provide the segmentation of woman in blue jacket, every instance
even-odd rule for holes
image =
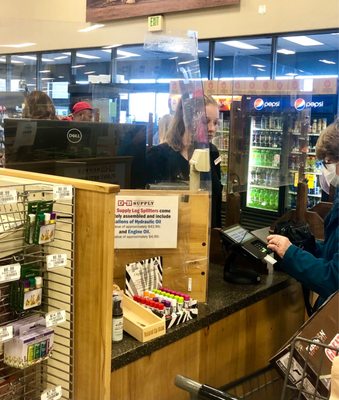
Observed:
[[[335,198],[331,210],[325,219],[324,224],[325,237],[324,242],[317,242],[314,255],[292,244],[289,239],[283,236],[274,234],[267,237],[269,248],[282,258],[281,266],[283,270],[320,296],[320,301],[323,301],[339,289],[339,178],[339,118],[334,123],[330,125],[321,133],[316,146],[316,154],[318,159],[323,161],[325,167],[325,171],[324,175],[329,184],[333,185],[336,190]]]

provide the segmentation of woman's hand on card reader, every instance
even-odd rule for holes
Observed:
[[[268,236],[267,239],[268,244],[267,247],[274,252],[280,257],[283,258],[285,254],[285,253],[291,244],[290,240],[287,237],[279,235],[274,234]]]

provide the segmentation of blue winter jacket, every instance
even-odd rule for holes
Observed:
[[[339,191],[337,188],[335,199],[331,210],[325,219],[324,224],[325,237],[324,242],[317,242],[317,248],[314,256],[308,252],[301,249],[293,245],[288,248],[283,258],[281,266],[284,271],[302,283],[307,287],[318,294],[322,300],[324,300],[339,289],[339,197]]]

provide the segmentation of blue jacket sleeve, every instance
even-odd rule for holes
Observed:
[[[282,266],[283,270],[296,279],[324,298],[326,298],[339,289],[339,254],[337,251],[329,261],[323,258],[317,258],[308,252],[301,249],[295,245],[291,245],[287,250],[282,261]]]

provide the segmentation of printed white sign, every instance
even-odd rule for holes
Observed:
[[[53,187],[53,199],[56,200],[71,200],[73,196],[72,190],[72,186],[68,185],[56,185],[54,186]]]
[[[21,265],[18,263],[14,263],[16,264],[11,264],[0,266],[0,282],[5,282],[14,281],[20,279],[20,277]]]
[[[22,146],[32,146],[35,140],[37,127],[37,122],[27,121],[19,121],[17,128],[15,137],[14,148],[16,149]]]
[[[50,270],[55,268],[64,267],[67,265],[67,255],[65,254],[57,253],[55,254],[51,254],[46,256],[46,260],[47,270]]]
[[[178,214],[178,196],[153,196],[116,196],[115,218],[115,248],[121,249],[126,248],[177,248]]]
[[[17,203],[17,191],[14,189],[10,189],[8,188],[4,189],[4,188],[0,190],[0,205],[9,204],[13,204]]]
[[[41,400],[59,400],[62,396],[62,390],[61,386],[57,386],[54,388],[45,390],[41,395]]]
[[[50,312],[45,315],[46,327],[49,327],[57,325],[65,322],[66,320],[66,311],[64,310],[56,310]]]
[[[5,327],[0,327],[0,342],[4,342],[13,338],[13,326],[3,326]]]

